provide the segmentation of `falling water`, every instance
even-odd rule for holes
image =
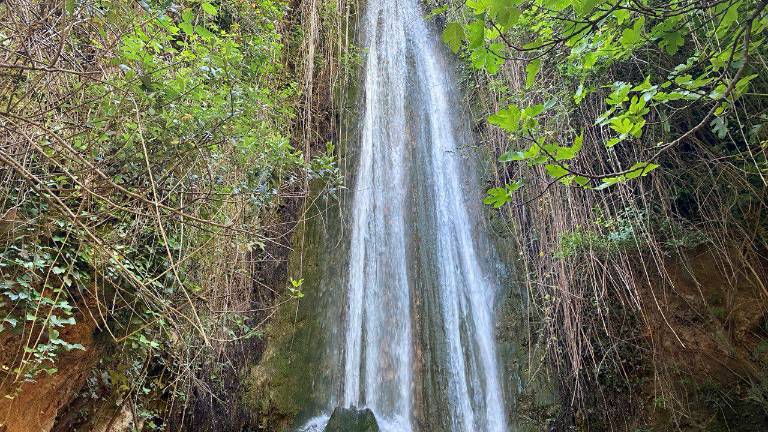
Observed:
[[[329,398],[329,404],[372,408],[383,430],[393,432],[415,431],[426,426],[416,421],[422,405],[440,406],[449,419],[440,423],[452,432],[477,431],[507,431],[507,426],[495,347],[493,305],[499,290],[488,270],[489,254],[468,202],[473,200],[463,186],[469,183],[462,150],[468,144],[456,113],[459,102],[440,46],[424,19],[416,0],[378,0],[368,2],[363,38],[367,51],[364,82],[364,108],[360,128],[357,168],[351,212],[351,235],[347,273],[345,318],[339,329],[344,335],[343,372],[338,375],[340,395]],[[419,371],[440,371],[429,392],[417,385]],[[303,430],[320,430],[328,415],[313,419]],[[418,355],[426,341],[431,341],[431,356]],[[429,337],[420,337],[419,332],[430,332]],[[436,424],[426,430],[442,430]],[[428,315],[427,323],[418,324]]]

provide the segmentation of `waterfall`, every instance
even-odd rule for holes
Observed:
[[[498,295],[498,284],[489,269],[492,260],[479,227],[479,215],[471,209],[474,195],[467,194],[466,185],[471,183],[463,156],[469,134],[456,113],[460,105],[443,54],[444,50],[422,16],[417,0],[379,0],[367,2],[363,39],[366,50],[363,106],[352,203],[349,211],[351,224],[344,318],[338,324],[344,338],[341,371],[338,375],[340,394],[329,398],[329,404],[371,408],[385,432],[419,431],[417,399],[426,405],[439,406],[446,418],[441,424],[452,432],[478,431],[499,432],[508,430],[494,336],[494,303]],[[424,369],[440,371],[430,392],[419,387],[417,373]],[[431,341],[429,360],[416,355],[423,340]],[[320,430],[329,416],[313,419],[303,430]],[[419,330],[419,320],[428,314],[427,323]],[[419,337],[418,332],[430,332],[429,337]],[[433,424],[428,430],[443,430]]]

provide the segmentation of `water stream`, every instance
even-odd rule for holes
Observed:
[[[472,210],[478,196],[466,192],[473,184],[465,152],[470,134],[460,119],[460,100],[437,36],[424,19],[417,0],[378,0],[368,2],[364,23],[363,39],[367,52],[364,68],[364,89],[352,204],[349,210],[350,230],[349,251],[346,272],[344,317],[336,325],[343,347],[338,357],[344,363],[336,377],[338,394],[328,396],[326,415],[312,419],[302,430],[321,430],[335,405],[372,408],[384,432],[430,430],[499,432],[508,430],[494,334],[494,304],[499,293],[493,273],[494,258],[480,228],[480,212]],[[441,419],[425,419],[434,413],[442,413]]]

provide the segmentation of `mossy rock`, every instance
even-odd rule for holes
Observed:
[[[373,413],[370,409],[364,409],[360,410],[353,408],[347,408],[337,407],[334,411],[324,431],[325,432],[380,432],[380,429]]]

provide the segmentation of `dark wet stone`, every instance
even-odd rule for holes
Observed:
[[[325,432],[381,432],[373,412],[369,409],[362,409],[337,407],[334,411],[324,431]]]

